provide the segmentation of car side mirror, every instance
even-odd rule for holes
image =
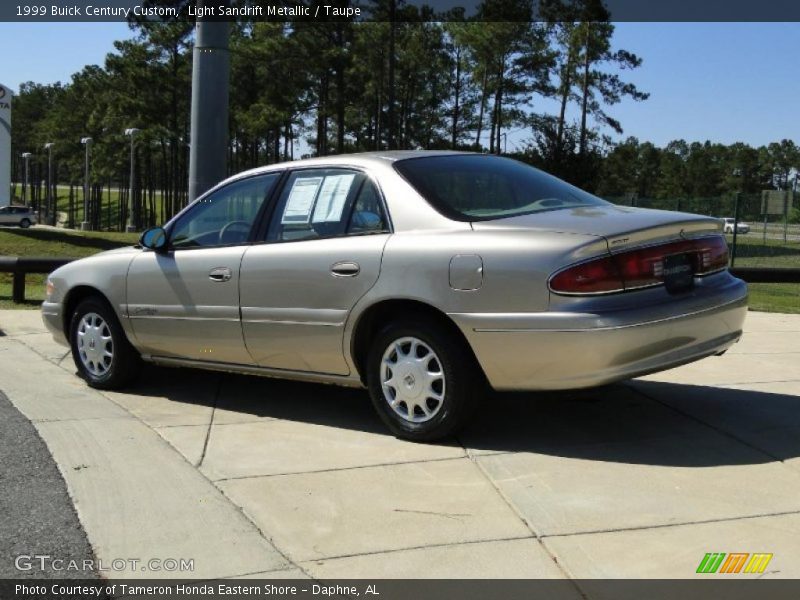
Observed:
[[[153,250],[157,252],[164,251],[167,247],[167,235],[165,230],[161,227],[152,227],[143,232],[140,238],[140,244],[145,248]]]

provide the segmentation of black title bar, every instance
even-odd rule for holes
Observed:
[[[396,0],[394,20],[399,21],[459,21],[464,19],[486,21],[536,21],[555,20],[631,22],[800,22],[800,2],[795,0],[634,0]],[[196,0],[54,0],[45,1],[18,0],[4,0],[0,4],[0,22],[104,22],[145,20],[158,21],[194,21],[198,18],[241,22],[302,20],[309,21],[388,21],[390,0],[260,0],[206,1],[201,11]],[[568,6],[568,13],[556,8]]]

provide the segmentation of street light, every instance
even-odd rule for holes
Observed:
[[[23,204],[27,206],[27,198],[26,191],[29,184],[29,161],[33,154],[29,152],[21,153],[21,156],[24,160],[24,174],[22,194],[22,200]]]
[[[140,129],[134,128],[129,128],[125,130],[125,135],[130,136],[130,179],[128,203],[128,212],[126,226],[126,232],[135,232],[137,228],[137,219],[134,219],[134,205],[135,167],[135,135],[140,132]]]
[[[81,230],[86,231],[90,230],[90,224],[88,220],[89,177],[90,177],[90,150],[93,139],[90,137],[83,137],[81,140],[81,144],[85,146],[85,171],[84,194],[84,203],[83,220],[81,224]]]
[[[56,225],[55,210],[55,203],[52,197],[53,182],[52,161],[52,151],[55,144],[53,143],[46,143],[43,148],[48,151],[48,176],[47,181],[48,185],[47,202],[47,207],[46,212],[49,219],[49,225]]]

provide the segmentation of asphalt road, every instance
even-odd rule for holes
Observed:
[[[0,578],[95,578],[96,574],[82,570],[55,570],[48,559],[44,559],[45,568],[41,570],[42,559],[30,558],[31,570],[18,570],[15,565],[19,556],[48,555],[54,559],[73,560],[82,566],[84,560],[93,560],[94,556],[67,492],[66,485],[47,448],[34,427],[9,401],[0,391],[0,500]],[[30,559],[24,558],[21,563],[26,566]]]

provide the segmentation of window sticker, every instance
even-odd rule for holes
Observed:
[[[327,176],[322,184],[314,210],[313,215],[312,222],[316,223],[327,222],[337,222],[341,220],[346,200],[355,177],[355,173],[344,174]]]
[[[289,194],[281,221],[282,224],[308,223],[310,218],[315,199],[319,190],[320,186],[323,181],[323,177],[307,177],[305,178],[297,178],[294,182]]]

